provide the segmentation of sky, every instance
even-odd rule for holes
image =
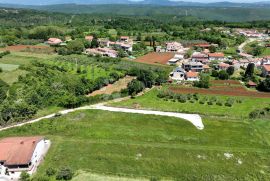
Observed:
[[[270,1],[270,0],[169,0],[172,1],[177,1],[194,2],[206,3],[213,2],[222,2],[226,1],[233,2],[242,3],[242,2],[246,3],[257,2],[266,1]],[[46,1],[49,2],[54,2],[54,1],[56,2],[60,0],[37,0],[39,2],[43,4],[46,4]],[[17,2],[21,4],[24,4],[24,2],[28,2],[30,0],[14,0]],[[12,0],[0,0],[0,4],[1,2],[4,3],[12,3]],[[69,0],[61,0],[61,2],[64,2]],[[133,1],[143,1],[141,0],[130,0]],[[95,0],[97,1],[99,0]]]

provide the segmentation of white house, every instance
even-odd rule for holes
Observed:
[[[172,80],[181,81],[181,80],[185,80],[185,70],[180,67],[176,67],[178,68],[174,69],[174,71],[170,73],[170,76]]]
[[[176,52],[182,49],[183,49],[183,47],[181,43],[175,42],[170,42],[166,43],[166,51],[169,52]]]
[[[209,53],[208,56],[210,61],[216,60],[221,61],[227,60],[226,59],[223,53]]]
[[[41,161],[42,161],[50,146],[50,141],[44,139],[44,137],[39,136],[35,137],[13,137],[5,138],[0,140],[0,165],[2,165],[1,170],[0,177],[7,177],[11,180],[15,180],[19,177],[21,172],[24,171],[28,172],[29,174],[33,174],[36,170]]]
[[[198,72],[194,72],[190,71],[186,73],[186,80],[189,81],[199,81],[199,73]]]

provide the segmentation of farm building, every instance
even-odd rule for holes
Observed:
[[[34,173],[37,168],[39,164],[43,159],[46,153],[50,146],[50,142],[49,140],[45,140],[44,137],[38,136],[36,137],[11,137],[5,138],[0,140],[0,160],[1,170],[5,170],[0,176],[5,176],[6,174],[10,177],[14,176],[15,177],[19,175],[22,171],[26,171],[30,174]],[[5,175],[2,174],[4,173]]]

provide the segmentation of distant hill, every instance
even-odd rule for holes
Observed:
[[[43,5],[20,5],[21,0],[13,0],[12,3],[19,2],[16,4],[0,4],[0,7],[11,8],[18,8],[31,9],[43,11],[67,13],[72,14],[78,14],[82,13],[93,14],[121,15],[136,16],[147,16],[157,18],[165,18],[170,17],[175,18],[192,17],[204,20],[215,20],[233,22],[237,22],[261,20],[270,20],[270,2],[244,3],[219,2],[215,3],[195,3],[182,1],[180,2],[173,2],[166,0],[145,0],[141,2],[134,2],[126,0],[114,0],[112,5],[112,0],[65,0],[65,2],[75,2],[78,4],[65,4]],[[50,3],[63,2],[63,0],[48,0],[45,2]],[[34,0],[27,0],[23,2],[33,3],[37,3]],[[82,4],[87,2],[89,4]],[[8,0],[1,0],[6,1]]]
[[[1,0],[2,5],[3,4],[24,5],[32,5],[36,6],[43,5],[67,4],[83,4],[90,5],[111,4],[125,4],[146,5],[150,5],[171,6],[186,6],[215,7],[249,7],[260,6],[258,7],[270,6],[270,1],[262,1],[254,3],[236,3],[224,1],[225,2],[207,3],[193,2],[181,1],[159,0],[144,0],[140,1],[128,0],[48,0],[44,1],[30,0]]]

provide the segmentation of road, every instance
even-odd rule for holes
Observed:
[[[252,58],[253,56],[244,52],[244,48],[247,44],[257,40],[258,39],[252,38],[250,38],[248,39],[240,45],[238,47],[239,53],[237,53],[241,56],[248,58]]]
[[[64,110],[42,117],[32,120],[14,125],[6,127],[0,129],[0,131],[3,131],[8,129],[22,126],[27,124],[31,124],[46,119],[52,118],[56,116],[59,113],[63,115],[73,112],[81,110],[101,110],[113,112],[133,113],[136,114],[156,115],[172,117],[180,118],[188,121],[193,124],[196,128],[200,130],[204,129],[204,126],[201,117],[197,114],[190,114],[171,112],[153,111],[149,110],[133,109],[121,108],[105,106],[108,102],[104,102],[106,103],[101,103],[93,105],[79,107],[77,108]],[[113,101],[120,101],[128,98],[120,98],[122,99],[115,100]]]

